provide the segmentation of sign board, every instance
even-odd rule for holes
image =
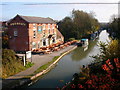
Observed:
[[[26,51],[26,59],[31,58],[31,51]]]
[[[27,24],[23,23],[19,23],[18,22],[14,23],[9,24],[12,26],[17,25],[21,25],[25,26]]]
[[[38,33],[41,33],[42,31],[42,26],[38,26]]]

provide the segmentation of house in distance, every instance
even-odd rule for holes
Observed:
[[[63,36],[57,28],[57,24],[56,23],[53,19],[49,18],[36,17],[30,16],[26,16],[16,15],[15,17],[8,22],[8,28],[9,44],[9,48],[14,50],[15,51],[31,51],[38,48],[44,47],[60,42],[64,42],[64,38]]]

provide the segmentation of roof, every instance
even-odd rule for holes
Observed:
[[[17,15],[19,16],[26,21],[30,23],[49,23],[56,24],[56,23],[53,19],[49,18],[36,17],[32,16],[25,16]]]
[[[80,39],[84,41],[89,40],[87,39]]]

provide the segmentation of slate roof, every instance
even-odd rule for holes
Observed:
[[[27,16],[17,15],[19,16],[26,21],[30,23],[47,23],[56,24],[56,23],[53,19],[49,18],[36,17],[32,16]]]

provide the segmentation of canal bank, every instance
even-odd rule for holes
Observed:
[[[50,66],[46,69],[39,73],[38,73],[30,78],[30,80],[33,80],[38,77],[44,74],[45,74],[51,70],[57,63],[61,58],[72,51],[78,47],[76,46],[73,47],[73,48],[67,51],[62,53]]]
[[[59,54],[59,58],[54,62],[45,70],[44,70],[41,72],[34,75],[33,73],[30,74],[29,69],[19,73],[6,79],[4,79],[2,83],[3,83],[3,88],[11,88],[9,87],[13,88],[18,87],[26,83],[30,82],[34,79],[46,73],[52,69],[60,59],[61,58],[65,55],[70,52],[76,48],[78,47],[75,45],[71,45],[67,47],[66,48],[61,50],[58,52],[53,52],[52,54],[37,56],[39,55],[34,55],[33,59],[34,58],[35,59],[36,58],[38,59],[34,60],[34,63],[38,63],[37,64],[36,66],[36,64],[32,67],[31,68],[33,68],[33,69],[32,71],[33,72],[37,69],[39,69],[37,68],[35,69],[36,68],[34,68],[33,67],[38,66],[38,64],[40,68],[40,59],[41,61],[44,60],[45,61],[46,59],[46,62],[42,63],[44,62],[42,62],[41,67],[42,65],[43,64],[47,62],[47,60],[49,61],[53,59],[53,57],[58,56]],[[29,77],[31,78],[26,78]],[[38,57],[40,58],[37,58]]]
[[[99,54],[99,48],[98,44],[100,41],[105,42],[109,41],[108,34],[106,31],[102,31],[101,34],[100,34],[98,39],[94,41],[90,41],[88,50],[84,52],[83,49],[84,48],[79,47],[75,49],[75,50],[64,56],[58,61],[58,65],[53,69],[42,77],[39,78],[34,82],[30,85],[25,86],[26,89],[33,88],[52,88],[61,87],[63,86],[70,81],[73,77],[74,73],[76,73],[80,72],[80,67],[84,65],[86,65],[92,62],[94,59],[89,56],[91,56]]]

